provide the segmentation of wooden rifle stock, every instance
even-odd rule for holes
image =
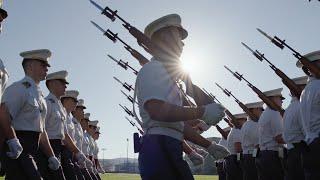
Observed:
[[[220,134],[221,134],[224,139],[227,139],[228,134],[218,125],[216,125],[216,128]]]

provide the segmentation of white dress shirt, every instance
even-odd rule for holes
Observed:
[[[241,144],[241,130],[237,128],[232,128],[228,136],[227,141],[227,146],[229,151],[231,155],[233,155],[237,154],[235,147],[235,143],[240,142]]]
[[[15,130],[28,131],[42,132],[44,131],[46,112],[47,114],[47,106],[44,98],[40,89],[40,86],[35,84],[34,80],[30,76],[25,76],[22,80],[15,82],[6,89],[2,97],[2,103],[5,103],[6,106],[12,119],[11,124]]]
[[[283,133],[283,121],[281,116],[279,112],[271,109],[272,108],[267,107],[263,113],[262,113],[258,122],[259,128],[259,141],[260,149],[263,150],[269,150],[278,151],[280,147],[283,147],[283,145],[277,143],[275,139],[276,136],[284,134]]]
[[[300,108],[300,104],[299,100],[295,97],[294,98],[293,96],[290,104],[285,111],[283,118],[284,124],[284,129],[283,136],[284,140],[287,144],[287,148],[289,149],[293,148],[293,143],[298,143],[305,139],[301,117]]]
[[[300,100],[300,104],[301,114],[304,130],[306,134],[306,141],[309,145],[315,138],[319,137],[320,129],[320,79],[310,78],[304,90],[301,95]]]
[[[253,151],[259,143],[259,133],[258,122],[256,122],[252,120],[248,117],[248,119],[243,125],[241,129],[241,144],[243,152],[243,154],[252,154],[253,152]]]
[[[176,83],[171,78],[167,71],[162,64],[162,63],[152,58],[151,62],[144,65],[139,72],[137,77],[135,90],[136,89],[139,106],[140,115],[142,119],[144,131],[148,134],[152,134],[165,135],[177,139],[181,141],[183,137],[184,122],[163,122],[157,121],[152,119],[144,108],[146,102],[153,99],[160,100],[167,102],[171,104],[182,106],[182,102],[181,93]]]

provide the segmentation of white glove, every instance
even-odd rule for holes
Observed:
[[[213,143],[207,148],[208,153],[212,156],[217,160],[222,159],[229,155],[230,154],[228,150],[222,146],[215,143],[215,142],[211,142]]]
[[[202,156],[196,152],[194,151],[191,152],[191,153],[187,155],[190,160],[193,164],[194,166],[198,166],[202,164],[203,164],[204,160]]]
[[[81,151],[80,151],[76,153],[75,156],[76,160],[80,163],[78,164],[84,164],[87,158],[86,157]]]
[[[55,171],[59,169],[60,165],[61,165],[59,160],[56,158],[58,157],[52,156],[48,159],[49,164],[48,165],[48,166],[50,169]]]
[[[221,105],[216,103],[212,103],[205,106],[205,111],[201,119],[208,125],[214,125],[218,124],[221,119],[225,116],[225,112],[224,114],[225,108]]]
[[[210,126],[206,124],[203,120],[199,120],[201,121],[195,126],[201,131],[207,131],[210,127]]]
[[[17,159],[19,157],[23,150],[23,148],[20,143],[18,139],[16,138],[15,138],[8,140],[7,143],[10,151],[5,153],[8,154],[6,155],[12,159]]]
[[[203,157],[205,158],[208,154],[208,152],[204,150],[199,148],[195,148],[194,150]]]

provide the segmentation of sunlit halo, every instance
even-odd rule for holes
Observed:
[[[182,55],[181,60],[181,67],[184,72],[186,72],[191,75],[197,73],[197,68],[196,59],[193,58],[195,57],[188,55]]]

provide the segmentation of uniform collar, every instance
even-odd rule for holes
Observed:
[[[24,79],[22,80],[25,81],[29,82],[31,86],[39,87],[39,85],[37,85],[33,79],[29,76],[25,75]]]
[[[54,94],[50,92],[48,96],[48,97],[52,99],[56,102],[60,101],[59,100]]]

